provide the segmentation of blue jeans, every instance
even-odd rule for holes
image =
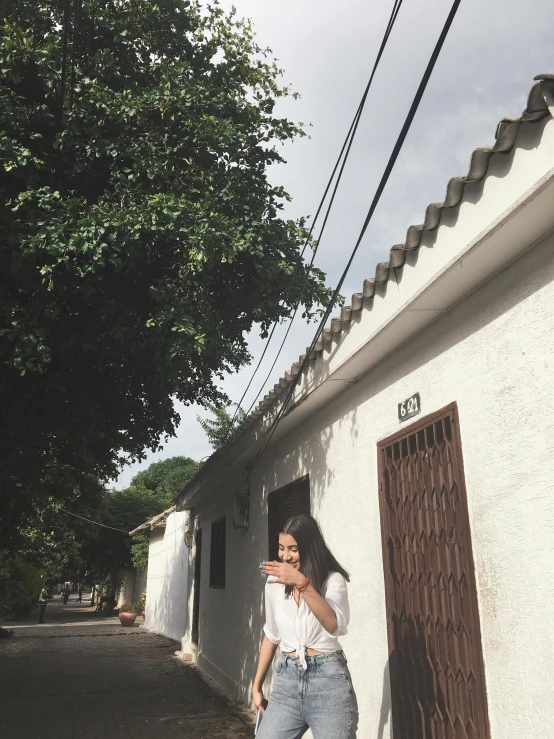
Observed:
[[[282,653],[276,667],[276,677],[267,708],[262,718],[256,739],[299,739],[310,728],[315,739],[355,739],[358,721],[358,713],[357,702],[346,660],[342,651],[307,657],[307,667],[305,671],[299,663],[297,658]]]

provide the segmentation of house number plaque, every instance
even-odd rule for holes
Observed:
[[[406,421],[420,413],[421,409],[420,394],[416,393],[406,400],[398,404],[398,417],[400,422]]]

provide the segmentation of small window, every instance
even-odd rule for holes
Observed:
[[[225,588],[226,532],[226,520],[225,517],[212,523],[211,528],[210,559],[210,587],[223,589]]]
[[[303,513],[310,514],[310,492],[309,477],[305,476],[286,486],[270,494],[268,498],[268,526],[269,560],[278,560],[278,538],[283,526],[291,516]]]

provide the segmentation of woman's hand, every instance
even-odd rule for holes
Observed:
[[[306,579],[304,575],[291,565],[281,562],[273,562],[269,561],[264,563],[263,572],[273,578],[277,578],[268,581],[270,584],[277,583],[293,586],[301,585]]]
[[[253,701],[255,708],[263,713],[265,712],[264,703],[264,698],[262,690],[254,687],[252,691]]]

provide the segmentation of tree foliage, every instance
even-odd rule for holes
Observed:
[[[184,485],[198,471],[199,465],[193,459],[183,456],[176,456],[153,463],[133,477],[130,487],[123,490],[106,491],[97,520],[104,525],[123,530],[123,532],[101,527],[89,527],[81,551],[81,557],[86,564],[88,576],[97,582],[103,581],[108,574],[115,578],[117,571],[123,567],[132,566],[138,569],[146,569],[148,561],[148,537],[142,536],[131,539],[123,533],[134,529],[147,520],[169,508]]]
[[[231,410],[237,404],[227,403],[214,404],[208,403],[205,407],[213,414],[213,418],[204,418],[197,416],[198,422],[206,434],[211,445],[214,449],[218,449],[227,439],[231,430],[236,427],[240,426],[246,418],[246,414],[242,408],[238,407],[236,411]]]
[[[119,569],[132,565],[131,547],[133,543],[127,533],[164,509],[159,506],[164,505],[154,492],[144,487],[131,486],[123,490],[114,490],[106,492],[98,520],[103,526],[89,526],[81,547],[81,556],[86,565],[86,576],[89,581],[97,583],[102,582],[109,576],[115,582]]]
[[[23,610],[31,604],[35,604],[42,585],[55,583],[68,579],[81,580],[86,568],[82,556],[82,544],[87,535],[86,522],[71,514],[80,511],[77,515],[93,517],[98,515],[98,510],[106,490],[97,480],[90,478],[83,481],[82,490],[68,489],[68,497],[63,509],[57,498],[40,497],[36,499],[33,509],[22,519],[10,538],[10,547],[0,551],[0,609],[12,609]]]
[[[217,378],[249,361],[245,335],[258,323],[264,336],[272,322],[284,318],[301,297],[308,317],[329,297],[320,270],[308,275],[299,249],[305,237],[304,224],[282,217],[287,193],[267,180],[268,167],[283,161],[279,145],[302,134],[302,127],[274,114],[275,102],[287,93],[271,55],[257,46],[249,23],[227,15],[214,3],[201,6],[184,0],[85,0],[78,18],[71,10],[64,26],[65,0],[4,0],[0,23],[0,382],[3,412],[0,492],[8,501],[4,521],[11,527],[39,495],[65,500],[88,473],[100,479],[115,477],[124,455],[136,458],[174,432],[178,419],[172,401],[218,403]]]
[[[200,465],[191,458],[180,456],[175,456],[152,464],[146,469],[136,474],[131,481],[132,486],[142,486],[154,492],[160,500],[161,505],[166,504],[166,508],[173,504],[176,497],[182,489],[192,478],[198,470]]]
[[[23,556],[19,554],[13,554],[5,550],[0,550],[0,614],[7,610],[25,608],[37,602],[40,591],[44,581],[45,575],[42,570],[30,562]]]
[[[144,571],[148,568],[149,545],[149,537],[143,534],[135,537],[131,549],[131,563],[134,568],[140,571]]]
[[[62,505],[59,500],[52,498],[36,506],[12,539],[12,550],[0,549],[0,610],[13,608],[20,609],[35,601],[43,583],[52,584],[68,580],[84,582],[90,585],[104,582],[107,577],[116,578],[118,570],[127,565],[146,570],[148,559],[148,537],[139,537],[132,540],[128,535],[129,531],[171,506],[182,485],[194,475],[199,466],[193,459],[183,456],[178,456],[154,463],[133,478],[129,487],[123,490],[109,490],[96,480],[90,478],[82,491],[73,491],[73,498]]]
[[[152,464],[145,470],[138,473],[132,478],[132,485],[145,487],[153,491],[161,503],[156,513],[160,513],[171,506],[182,489],[192,478],[201,466],[192,459],[184,456],[175,456]],[[134,537],[130,552],[132,566],[139,570],[146,570],[148,565],[149,539],[145,534]]]

